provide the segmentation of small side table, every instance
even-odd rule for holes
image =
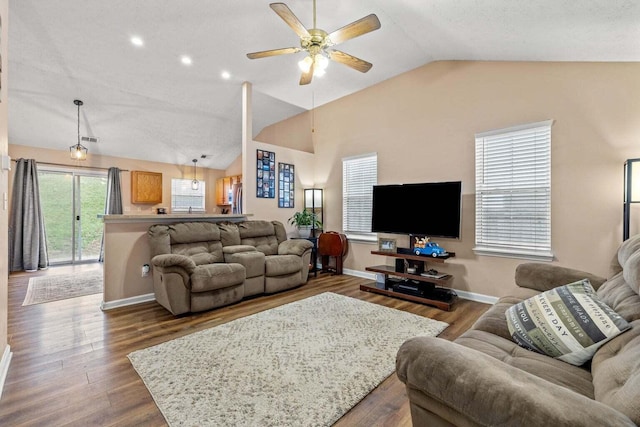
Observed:
[[[309,272],[314,273],[314,277],[317,277],[318,267],[317,268],[318,250],[318,237],[309,237],[307,238],[295,237],[291,239],[304,239],[310,241],[313,245],[311,255]]]

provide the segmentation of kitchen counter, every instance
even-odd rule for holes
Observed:
[[[125,214],[107,215],[101,214],[97,217],[102,218],[105,223],[122,222],[149,222],[158,223],[187,221],[210,221],[214,222],[225,221],[241,221],[252,215],[250,214],[224,214],[190,213],[180,213],[176,214]]]

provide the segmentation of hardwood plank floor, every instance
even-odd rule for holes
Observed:
[[[70,267],[53,267],[39,273],[13,273],[9,279],[9,310],[8,337],[13,355],[0,403],[0,426],[167,426],[148,391],[126,357],[131,352],[280,305],[329,291],[447,322],[451,325],[439,336],[453,340],[463,332],[487,309],[488,305],[460,299],[450,312],[424,305],[362,291],[358,287],[371,281],[353,276],[322,273],[299,288],[273,295],[260,296],[226,307],[202,313],[174,316],[155,302],[150,302],[103,312],[99,307],[102,294],[22,307],[29,279],[37,275],[80,273],[101,267],[100,263]],[[404,386],[394,373],[336,423],[337,427],[366,426],[411,426],[411,419]]]

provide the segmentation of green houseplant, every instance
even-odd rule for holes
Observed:
[[[322,223],[317,219],[317,215],[313,212],[309,211],[305,208],[300,212],[296,212],[293,216],[289,218],[289,223],[297,227],[300,237],[309,237],[310,235],[311,228],[318,229],[322,227]]]

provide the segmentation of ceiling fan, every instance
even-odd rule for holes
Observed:
[[[323,75],[328,64],[328,59],[341,63],[365,74],[372,67],[371,63],[338,50],[332,49],[335,45],[376,30],[381,27],[380,21],[375,14],[371,14],[330,33],[318,28],[316,24],[316,1],[313,0],[313,28],[307,30],[285,3],[271,3],[270,7],[289,25],[300,38],[300,47],[290,47],[257,52],[247,54],[248,59],[255,59],[304,51],[309,55],[298,63],[302,73],[299,84],[305,85],[310,83],[314,75],[319,76]]]

